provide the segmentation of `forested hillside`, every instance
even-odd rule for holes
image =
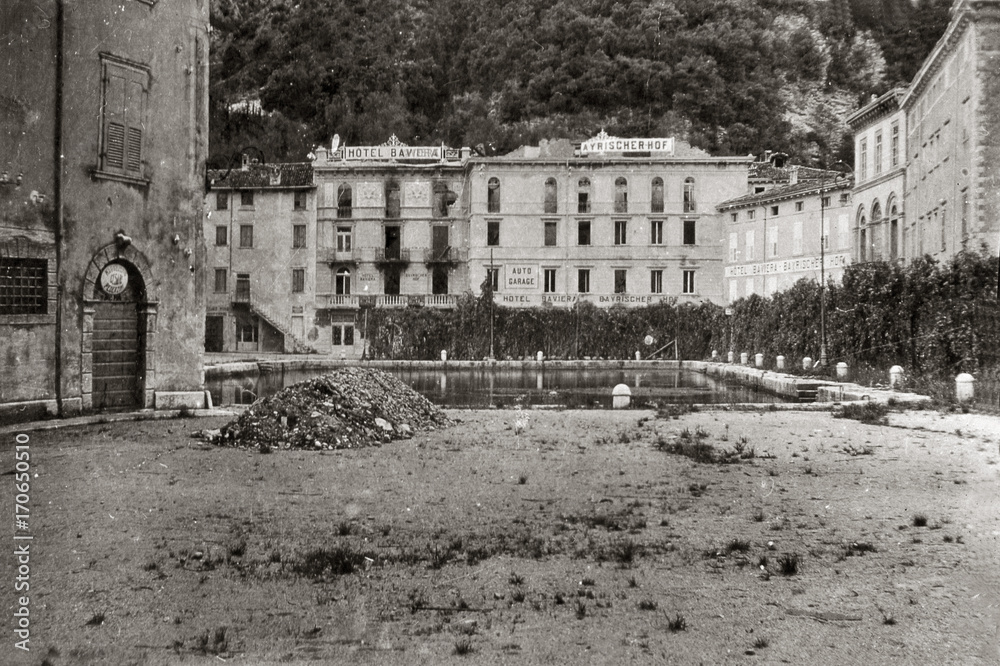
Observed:
[[[486,153],[506,151],[541,138],[587,138],[601,130],[619,136],[676,136],[715,154],[745,154],[780,149],[801,163],[822,166],[851,155],[844,118],[872,95],[909,81],[948,24],[948,0],[714,0],[212,0],[211,153],[217,164],[247,144],[260,148],[269,161],[302,160],[310,148],[338,133],[346,143],[381,143],[392,133],[407,143],[481,146]],[[259,98],[264,113],[232,112],[232,104]]]

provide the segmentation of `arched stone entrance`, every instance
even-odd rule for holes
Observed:
[[[156,302],[151,296],[149,288],[149,265],[144,256],[130,245],[122,247],[108,245],[95,255],[88,269],[84,284],[84,298],[82,352],[82,395],[84,408],[108,410],[152,407],[153,402],[154,372],[153,366]]]

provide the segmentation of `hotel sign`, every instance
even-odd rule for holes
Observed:
[[[636,152],[649,152],[674,153],[674,138],[623,138],[611,137],[603,132],[597,136],[581,144],[581,153]]]
[[[346,146],[341,149],[344,161],[391,161],[405,159],[443,160],[443,150],[441,146],[423,146],[381,145],[379,146]]]
[[[751,264],[732,266],[726,266],[724,273],[726,278],[738,277],[765,274],[765,275],[811,271],[819,271],[822,264],[825,269],[837,269],[846,267],[850,262],[850,253],[826,255],[825,260],[821,262],[820,257],[815,256],[773,261],[762,264]]]

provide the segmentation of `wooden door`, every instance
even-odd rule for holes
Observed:
[[[93,342],[93,407],[97,409],[134,408],[140,406],[139,396],[141,387],[140,378],[141,339],[137,303],[133,301],[102,301],[95,304]]]

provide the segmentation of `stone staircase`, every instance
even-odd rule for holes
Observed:
[[[250,309],[259,317],[264,320],[283,335],[285,339],[286,351],[299,354],[315,354],[320,353],[317,349],[291,332],[291,322],[282,317],[266,305],[251,296],[249,300]],[[289,341],[292,349],[289,350]]]

